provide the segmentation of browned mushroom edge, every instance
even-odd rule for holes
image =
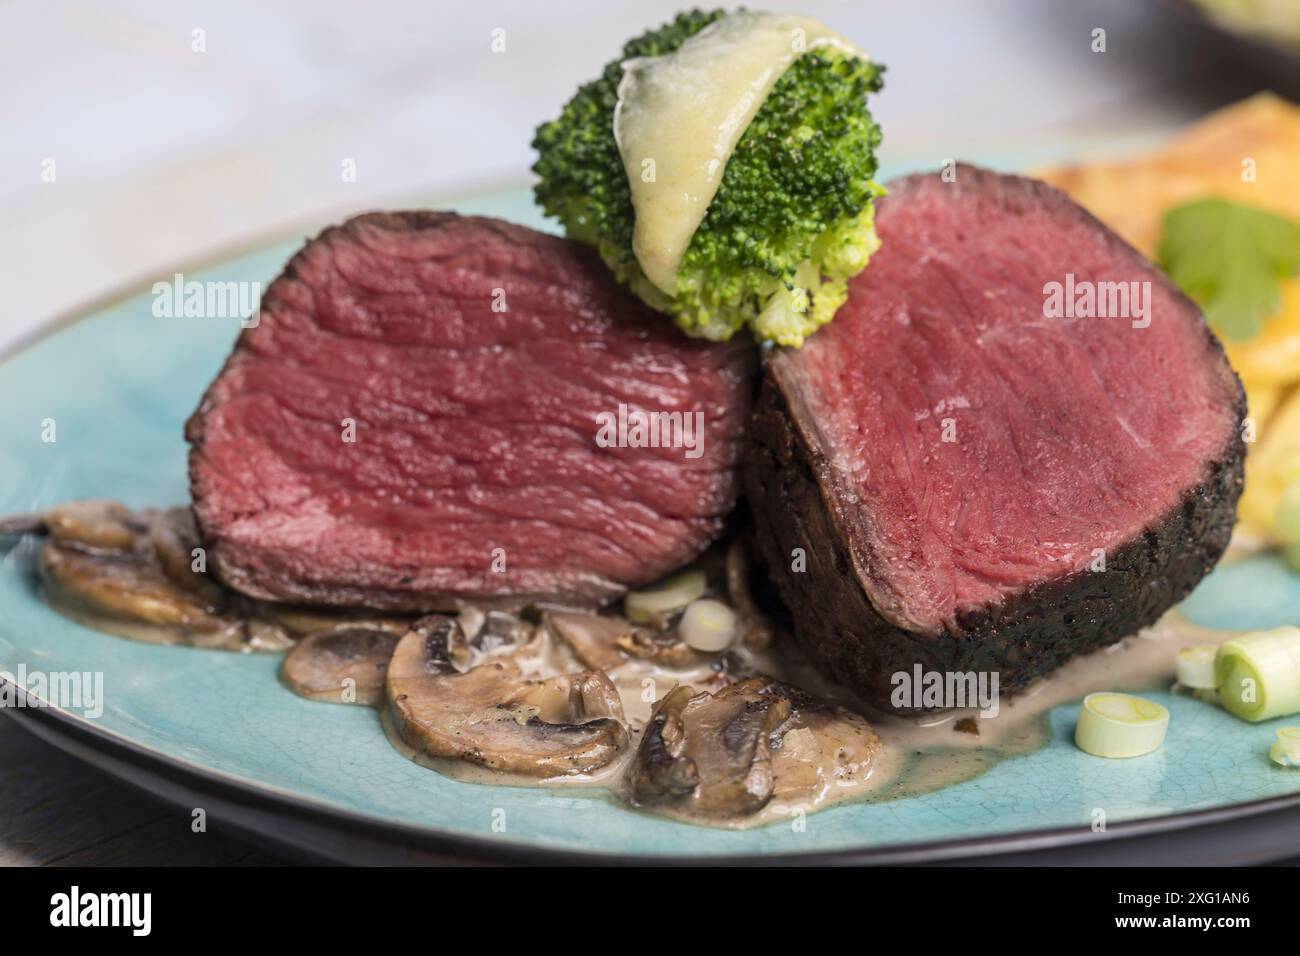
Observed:
[[[351,610],[284,606],[252,599],[226,588],[204,566],[203,551],[188,508],[132,511],[114,502],[76,502],[34,516],[0,519],[0,534],[44,533],[38,564],[45,599],[61,613],[91,627],[139,640],[243,651],[286,651],[279,672],[285,687],[310,700],[372,706],[379,710],[392,743],[410,758],[467,780],[545,785],[602,786],[645,811],[716,826],[746,826],[816,809],[876,790],[898,765],[870,725],[797,661],[791,662],[775,628],[750,595],[750,573],[742,544],[717,549],[697,566],[708,572],[708,597],[729,603],[737,613],[736,637],[726,650],[708,653],[688,646],[676,629],[681,609],[637,625],[615,614],[541,607],[520,615],[472,608],[418,618]],[[837,704],[800,689],[791,680],[830,692]]]

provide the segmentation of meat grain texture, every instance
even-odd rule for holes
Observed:
[[[1244,394],[1218,343],[1196,308],[1160,271],[1064,195],[1037,181],[961,166],[953,183],[929,173],[894,182],[876,217],[883,244],[836,318],[799,351],[783,350],[771,356],[756,409],[745,478],[762,552],[792,616],[798,638],[822,672],[850,684],[870,703],[892,710],[901,672],[998,672],[1001,693],[1012,693],[1073,656],[1097,649],[1152,623],[1208,573],[1228,544],[1242,483]],[[1140,329],[1127,317],[1047,318],[1044,287],[1070,275],[1078,282],[1149,282],[1151,325]]]
[[[298,253],[263,297],[259,325],[246,330],[187,425],[194,510],[214,567],[226,584],[262,599],[408,610],[452,609],[468,602],[514,608],[537,599],[582,605],[599,604],[694,559],[720,532],[736,498],[743,429],[749,413],[754,347],[691,341],[617,285],[594,253],[575,243],[499,221],[441,213],[366,214],[327,230]],[[702,455],[689,458],[682,447],[601,447],[597,415],[616,414],[620,404],[634,410],[703,415]]]

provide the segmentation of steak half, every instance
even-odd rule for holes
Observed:
[[[1064,195],[1037,181],[961,166],[953,183],[929,173],[893,182],[876,216],[883,243],[835,319],[799,351],[779,350],[770,359],[755,413],[746,479],[762,552],[793,618],[798,638],[824,673],[850,685],[869,703],[890,708],[894,674],[998,672],[1001,692],[1013,692],[1072,657],[1101,647],[1152,623],[1209,572],[1227,545],[1242,484],[1244,394],[1199,310],[1144,258]],[[1128,316],[1090,317],[1081,298],[1074,317],[1048,318],[1049,283],[1075,289],[1115,282],[1149,283],[1149,326],[1131,302]]]
[[[263,296],[259,324],[245,330],[187,426],[194,511],[213,566],[226,584],[261,599],[410,610],[450,609],[466,603],[516,607],[537,599],[584,606],[602,603],[691,561],[720,533],[738,492],[738,462],[749,412],[754,348],[690,340],[617,285],[594,253],[576,243],[498,221],[440,213],[367,214],[325,231],[297,254]],[[601,435],[602,415],[617,418],[621,405],[632,425],[645,415],[678,415],[682,429],[662,428],[659,448],[633,429]],[[684,427],[699,414],[704,427],[697,437]]]

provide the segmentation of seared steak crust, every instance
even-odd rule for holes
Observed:
[[[768,361],[751,428],[744,479],[759,549],[792,618],[798,641],[825,674],[854,688],[868,703],[888,710],[896,672],[998,672],[1000,693],[1012,693],[1067,661],[1150,625],[1209,573],[1229,542],[1242,485],[1244,392],[1197,308],[1144,258],[1068,198],[1042,183],[962,165],[955,184],[928,174],[893,182],[877,216],[884,246],[857,280],[837,318],[800,350],[776,350]],[[1081,278],[1149,281],[1155,322],[1147,328],[1110,318],[1063,325],[1041,312],[1045,280],[1076,265]],[[956,443],[942,444],[936,425],[942,414],[961,421]]]
[[[1214,566],[1229,542],[1241,489],[1245,446],[1238,436],[1212,464],[1204,482],[1189,490],[1177,508],[1160,518],[1140,536],[1106,558],[1106,572],[1083,571],[1032,587],[1003,603],[963,613],[953,626],[934,634],[905,630],[887,621],[875,610],[856,578],[844,529],[820,484],[826,461],[802,437],[777,386],[769,379],[764,382],[755,411],[746,470],[747,493],[755,519],[757,542],[772,579],[792,614],[795,637],[822,673],[847,685],[872,706],[890,710],[891,675],[921,665],[924,670],[940,672],[998,671],[1000,693],[1011,694],[1077,655],[1101,648],[1154,623],[1167,609],[1185,597]],[[804,549],[806,570],[792,571],[794,549]]]

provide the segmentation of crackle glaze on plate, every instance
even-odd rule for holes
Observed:
[[[410,763],[387,744],[374,710],[309,702],[290,693],[277,682],[278,656],[235,654],[137,643],[87,630],[46,608],[36,594],[30,570],[32,543],[13,548],[0,563],[0,670],[103,672],[105,701],[96,728],[146,751],[277,798],[478,843],[489,856],[494,846],[637,856],[692,857],[809,854],[931,843],[1054,828],[1088,829],[1099,806],[1111,825],[1300,794],[1300,774],[1272,766],[1265,754],[1279,720],[1252,727],[1196,700],[1155,693],[1172,714],[1168,742],[1159,752],[1133,760],[1105,761],[1082,754],[1071,743],[1077,703],[1051,711],[1052,742],[1037,753],[1005,761],[973,781],[898,802],[840,805],[807,818],[804,830],[782,823],[742,832],[708,829],[638,813],[595,791],[528,789],[461,783]],[[187,501],[183,423],[225,357],[237,330],[235,320],[154,318],[148,286],[47,336],[0,363],[0,513],[25,511],[72,499],[113,497],[137,507]],[[1211,627],[1262,627],[1300,621],[1300,580],[1267,555],[1217,570],[1184,606],[1190,619]],[[186,279],[270,281],[301,243],[293,240],[186,274]],[[525,189],[516,189],[457,204],[459,209],[544,226]],[[42,442],[42,431],[52,419],[57,441]]]

